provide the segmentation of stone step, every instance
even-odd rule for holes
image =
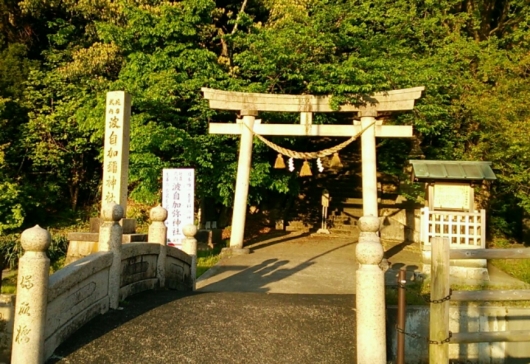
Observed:
[[[357,208],[351,207],[343,207],[334,211],[335,214],[339,214],[341,216],[348,216],[352,218],[356,218],[357,219],[363,216],[363,210],[362,206],[361,206]]]
[[[309,231],[312,227],[301,221],[297,220],[292,220],[288,222],[287,226],[285,226],[285,230],[288,231]]]
[[[349,187],[343,187],[343,188],[335,190],[336,189],[328,189],[329,193],[333,200],[340,201],[342,201],[346,199],[355,198],[362,198],[362,191],[361,189],[357,190]]]
[[[337,228],[329,228],[330,233],[334,235],[354,236],[357,236],[358,234],[358,229],[357,229],[353,227],[351,229]]]
[[[363,205],[363,202],[362,197],[350,197],[340,202],[344,205]]]
[[[356,228],[357,225],[356,222],[349,222],[343,223],[345,222],[338,222],[330,221],[328,222],[328,226],[329,228],[344,229],[349,229]]]

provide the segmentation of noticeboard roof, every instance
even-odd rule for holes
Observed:
[[[454,161],[432,160],[409,160],[413,167],[413,180],[491,180],[495,180],[496,176],[490,166],[492,162],[474,161]]]

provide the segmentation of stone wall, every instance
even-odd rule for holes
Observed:
[[[45,330],[45,357],[51,356],[54,350],[67,338],[94,317],[109,310],[109,269],[112,263],[112,252],[99,252],[79,260],[69,265],[50,276],[49,283]]]
[[[381,225],[380,230],[381,238],[385,240],[389,240],[415,242],[420,242],[420,209],[415,207],[396,203],[394,207],[389,207],[390,202],[387,202],[386,206],[380,208]]]
[[[133,294],[147,290],[157,288],[158,279],[157,278],[157,263],[160,247],[158,244],[141,243],[130,243],[122,246],[120,290],[120,301]]]
[[[175,248],[172,248],[168,250],[166,261],[166,285],[169,289],[184,290],[190,290],[193,285],[193,280],[191,272],[191,260],[189,256],[180,250]]]
[[[405,242],[403,241],[420,243],[420,206],[411,205],[406,205],[399,203],[393,203],[387,200],[384,204],[381,204],[379,210],[381,239],[385,240]],[[358,236],[359,230],[357,224],[358,219],[362,216],[362,200],[359,198],[355,205],[351,202],[336,202],[333,209],[328,217],[328,226],[332,234],[349,235]],[[291,231],[312,231],[320,228],[320,223],[309,220],[299,219],[295,218],[288,222],[286,230]],[[357,211],[354,215],[351,211]]]

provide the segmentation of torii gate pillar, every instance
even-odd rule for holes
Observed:
[[[366,129],[361,136],[361,148],[362,170],[363,212],[363,216],[378,216],[377,178],[376,163],[376,150],[375,127],[375,118],[378,113],[374,110],[369,110],[365,112],[360,112],[361,116],[361,129]]]
[[[252,157],[253,135],[253,129],[255,118],[259,113],[254,110],[241,110],[242,122],[246,127],[241,130],[240,147],[239,152],[233,211],[231,228],[230,247],[233,253],[249,253],[248,248],[243,248],[244,233],[245,227],[250,173]]]

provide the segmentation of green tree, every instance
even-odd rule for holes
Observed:
[[[27,206],[25,206],[24,199],[29,184],[23,169],[23,149],[20,143],[21,127],[27,120],[25,116],[26,109],[22,106],[21,99],[24,90],[23,86],[28,74],[35,64],[25,59],[28,49],[22,44],[14,42],[0,52],[0,192],[0,234],[7,230],[18,228],[23,224]]]
[[[125,1],[113,2],[24,0],[18,4],[8,1],[0,2],[2,57],[0,64],[0,123],[1,180],[12,199],[4,205],[21,203],[22,215],[32,207],[21,202],[23,196],[50,196],[43,206],[32,205],[38,211],[55,211],[65,199],[72,208],[96,202],[101,167],[104,120],[104,100],[106,91],[122,89],[131,93],[133,102],[130,162],[130,197],[147,202],[159,201],[161,168],[196,167],[198,196],[215,198],[227,206],[231,204],[236,170],[238,137],[208,135],[208,121],[234,121],[235,114],[210,110],[202,98],[200,87],[257,92],[334,95],[333,106],[346,102],[363,103],[363,96],[374,92],[425,85],[425,91],[414,112],[385,116],[385,123],[413,125],[424,156],[431,159],[466,159],[491,160],[499,178],[492,186],[491,206],[497,217],[509,222],[503,230],[513,235],[515,222],[523,211],[530,212],[528,150],[524,132],[528,130],[528,97],[529,5],[527,0],[410,1],[406,0],[269,0]],[[295,178],[269,169],[276,154],[256,141],[251,179],[251,202],[259,202],[270,192],[296,193]],[[379,144],[380,171],[399,176],[413,144],[402,140],[385,140]],[[300,151],[320,147],[306,138],[277,138],[276,142]],[[264,121],[297,122],[298,115],[260,114]],[[316,123],[344,122],[334,114],[315,116]],[[40,64],[27,63],[27,58],[39,60]]]

